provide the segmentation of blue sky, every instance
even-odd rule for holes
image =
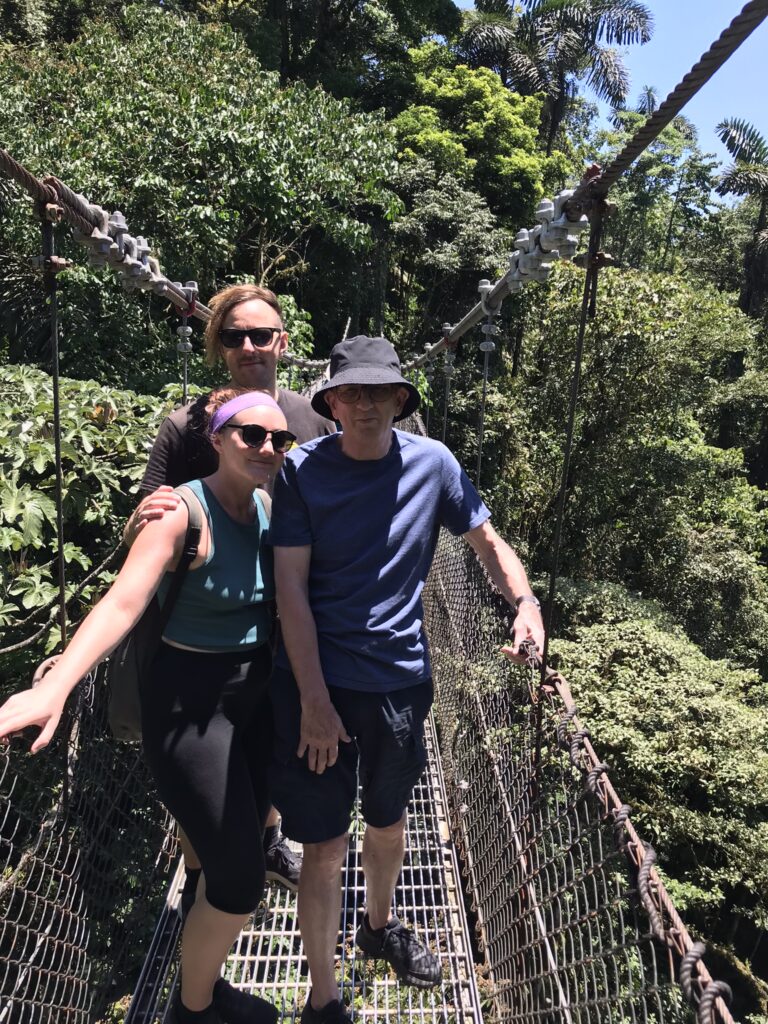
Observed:
[[[742,9],[746,0],[644,0],[654,15],[655,27],[653,37],[647,45],[630,47],[623,52],[631,77],[630,106],[634,104],[643,85],[654,86],[661,100],[665,97]],[[684,112],[698,128],[701,148],[712,153],[724,164],[730,163],[730,155],[714,133],[715,125],[724,118],[738,117],[750,121],[768,138],[768,19],[762,24],[690,102]],[[474,5],[465,0],[459,6],[470,8]]]

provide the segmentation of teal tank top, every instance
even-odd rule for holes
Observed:
[[[210,540],[208,556],[202,565],[187,572],[175,606],[163,634],[165,639],[196,648],[218,652],[235,651],[259,646],[269,639],[273,618],[272,603],[275,595],[272,550],[268,539],[269,521],[258,492],[253,493],[259,518],[251,524],[238,523],[229,516],[210,489],[200,479],[186,483],[199,500],[207,518]],[[171,573],[166,573],[158,590],[158,597],[162,605],[170,585]]]

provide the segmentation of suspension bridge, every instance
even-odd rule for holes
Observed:
[[[639,835],[580,716],[566,681],[548,667],[548,652],[518,670],[494,653],[509,635],[508,609],[464,544],[443,534],[424,597],[437,692],[428,730],[430,761],[409,809],[406,859],[396,895],[397,912],[440,953],[444,978],[429,993],[403,988],[378,965],[355,957],[352,940],[362,909],[361,831],[356,823],[350,828],[338,956],[343,992],[354,1020],[469,1022],[671,1022],[732,1023],[729,988],[705,966],[706,945],[690,937],[654,866],[657,854]],[[138,748],[110,737],[102,666],[80,684],[66,727],[42,757],[30,758],[15,744],[0,753],[0,1024],[125,1020],[129,1024],[165,1021],[176,983],[180,868],[171,819],[157,800]],[[480,282],[480,302],[404,369],[443,379],[423,420],[413,417],[404,428],[446,438],[455,348],[465,333],[482,324],[485,384],[502,300],[531,282],[546,280],[554,260],[575,257],[580,233],[589,232],[567,433],[570,452],[585,328],[597,305],[601,229],[610,187],[767,15],[768,0],[752,0],[606,169],[591,168],[579,186],[539,205],[536,226],[519,231],[507,273],[496,283]],[[57,477],[60,592],[54,610],[65,643],[68,599],[65,590],[58,376],[57,272],[66,264],[54,252],[54,224],[68,222],[95,265],[110,266],[129,290],[151,291],[174,304],[181,316],[178,347],[186,369],[190,317],[210,318],[194,283],[169,282],[143,236],[131,236],[123,216],[92,204],[55,177],[39,179],[1,149],[0,168],[34,198],[41,225],[41,268],[50,308]],[[232,950],[225,969],[232,984],[274,1001],[285,1022],[297,1019],[309,987],[292,894],[273,886]],[[555,546],[559,548],[569,457],[565,454]],[[1,654],[36,644],[50,624],[44,623],[32,636],[3,648]],[[292,366],[319,377],[325,361],[292,359]],[[549,637],[556,585],[557,549],[549,589]],[[120,1003],[119,980],[133,976],[138,982]],[[484,410],[481,406],[477,477],[481,466]]]

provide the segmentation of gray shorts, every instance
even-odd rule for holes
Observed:
[[[306,754],[300,759],[296,754],[300,733],[300,701],[296,682],[290,670],[275,668],[270,685],[275,729],[272,763],[270,769],[270,797],[282,816],[282,832],[292,840],[303,843],[319,843],[348,832],[357,792],[357,775],[359,762],[362,816],[372,827],[385,828],[400,820],[426,764],[427,758],[424,740],[424,724],[433,700],[432,680],[426,680],[410,687],[384,693],[355,691],[338,687],[329,687],[329,696],[353,742],[339,744],[338,761],[321,774],[310,771]]]

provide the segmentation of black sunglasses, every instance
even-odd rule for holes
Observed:
[[[282,333],[283,327],[250,327],[242,329],[229,328],[221,330],[219,336],[222,346],[229,349],[235,349],[243,345],[246,337],[250,338],[252,344],[259,348],[269,346],[272,342],[274,333]]]
[[[272,449],[278,453],[286,453],[293,447],[297,439],[296,435],[286,430],[278,430],[270,431],[258,424],[234,424],[226,423],[223,427],[241,430],[244,443],[251,448],[261,448],[267,439],[271,437]]]

